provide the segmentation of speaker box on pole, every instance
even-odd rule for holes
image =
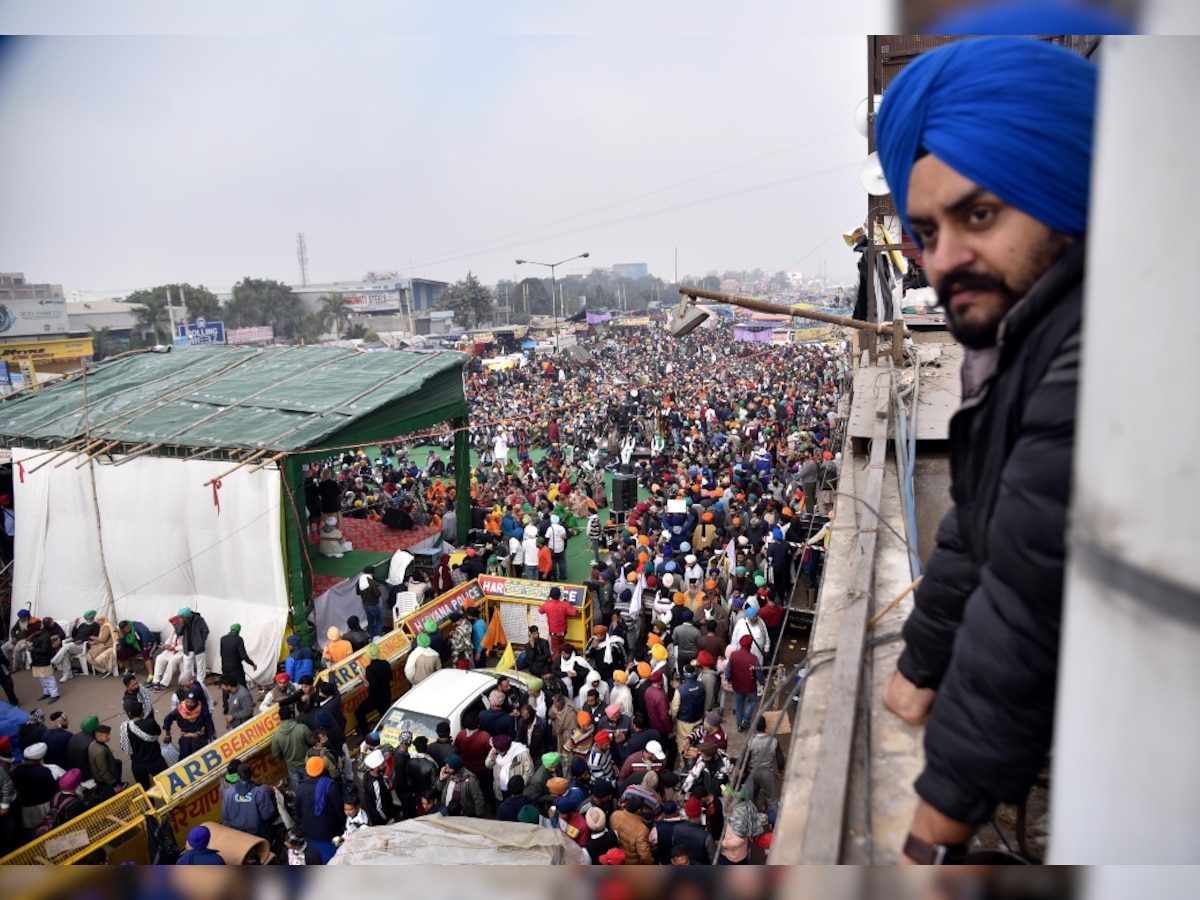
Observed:
[[[612,508],[614,512],[629,512],[634,508],[637,502],[637,478],[631,475],[615,474],[612,480]]]

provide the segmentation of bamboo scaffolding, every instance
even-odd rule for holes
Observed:
[[[89,462],[99,456],[109,451],[121,443],[118,439],[113,441],[101,442],[102,446],[97,449],[93,452],[88,453],[85,459],[75,466],[76,470],[80,469]]]
[[[224,478],[251,462],[261,457],[266,455],[269,451],[265,449],[256,452],[246,459],[226,471],[221,473],[205,482],[203,486],[210,486],[215,482]]]

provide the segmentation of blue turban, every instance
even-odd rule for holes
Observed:
[[[931,25],[924,33],[939,35],[1002,35],[1035,34],[1107,35],[1136,33],[1131,23],[1105,9],[1064,0],[994,0],[992,2],[972,6],[951,13]]]
[[[206,827],[201,825],[193,828],[188,832],[187,839],[187,843],[196,850],[203,850],[207,848],[209,844],[211,836],[211,831]]]
[[[922,147],[955,171],[1058,232],[1077,238],[1086,232],[1098,69],[1072,50],[1026,38],[990,38],[958,42],[923,54],[906,67],[887,90],[874,127],[879,154],[897,210],[910,234],[907,198],[911,170]]]

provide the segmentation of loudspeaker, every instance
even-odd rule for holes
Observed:
[[[615,474],[612,480],[612,511],[622,513],[633,510],[637,502],[637,491],[638,485],[636,477],[631,475]]]
[[[398,530],[411,530],[414,524],[410,515],[403,510],[393,508],[385,511],[382,517],[382,523],[387,527]]]

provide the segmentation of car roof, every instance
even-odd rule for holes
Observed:
[[[496,684],[496,675],[475,670],[443,669],[434,672],[399,698],[393,705],[408,710],[433,715],[446,716],[462,702],[476,697]]]

